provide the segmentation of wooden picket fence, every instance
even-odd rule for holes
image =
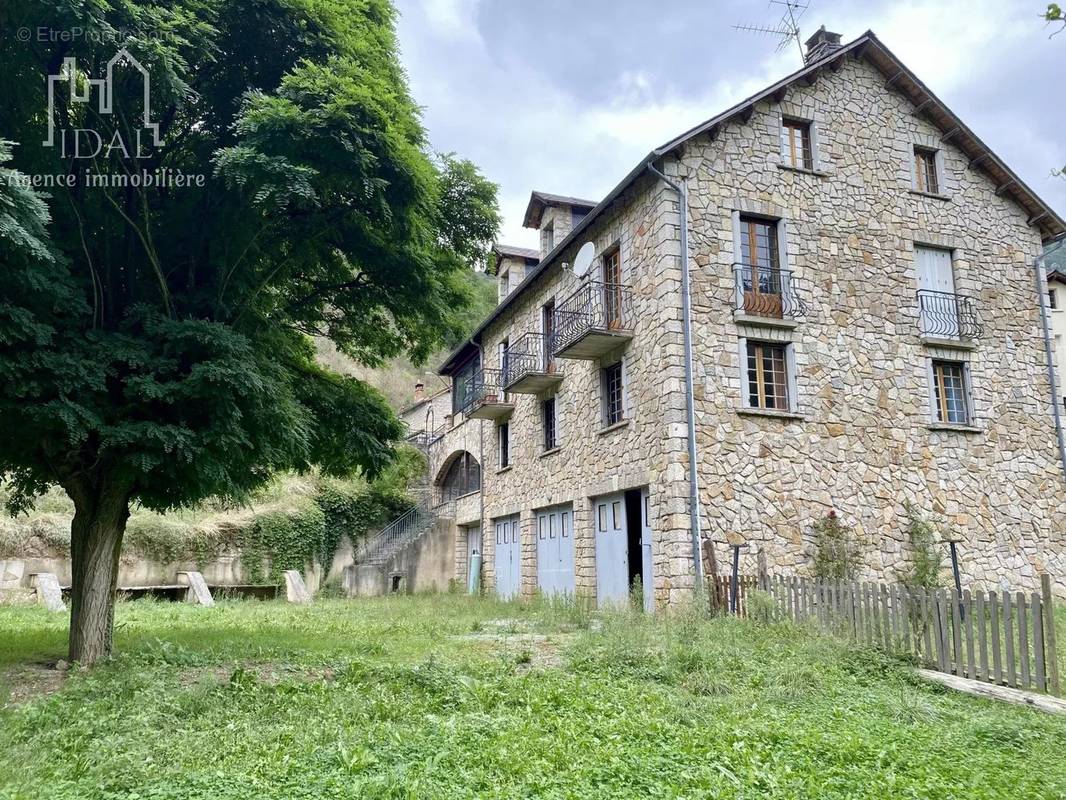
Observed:
[[[711,594],[710,601],[712,611],[728,611],[732,608],[731,604],[732,590],[731,578],[727,576],[718,576],[720,577],[708,579],[715,589]],[[739,575],[737,583],[737,615],[743,617],[748,616],[748,594],[752,591],[759,589],[759,577],[752,575]]]
[[[900,655],[908,656],[931,670],[1020,689],[1035,689],[1055,695],[1061,695],[1056,647],[1053,602],[1049,576],[1043,575],[1041,593],[970,591],[912,589],[901,585],[864,582],[820,582],[803,577],[765,576],[742,576],[738,582],[738,614],[742,616],[765,615],[798,621],[812,621],[831,632]],[[730,578],[718,578],[720,609],[730,610]],[[760,606],[752,602],[751,592],[761,588],[770,598]]]

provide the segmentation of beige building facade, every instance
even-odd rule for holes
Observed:
[[[743,570],[761,553],[774,573],[810,574],[813,524],[832,510],[856,531],[865,576],[891,580],[904,576],[910,560],[905,505],[941,520],[961,539],[962,573],[967,586],[1036,588],[1043,571],[1066,596],[1066,478],[1057,446],[1034,266],[1046,242],[1062,234],[1066,226],[870,33],[846,45],[824,30],[814,36],[805,68],[651,153],[600,203],[534,191],[525,222],[541,234],[539,260],[511,248],[497,252],[497,274],[509,276],[496,310],[441,367],[453,390],[433,401],[437,431],[427,438],[437,514],[454,522],[456,580],[466,582],[472,552],[482,556],[482,586],[506,597],[560,592],[586,595],[611,604],[640,592],[648,609],[686,601],[695,585],[697,545],[708,540],[723,565],[731,542],[744,542]],[[686,378],[681,225],[686,225],[691,301],[691,383]],[[687,390],[691,385],[698,511],[692,516]],[[670,183],[685,187],[687,218],[681,222],[679,197]]]

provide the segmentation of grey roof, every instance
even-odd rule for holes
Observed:
[[[1047,280],[1061,283],[1066,284],[1066,272],[1055,270],[1047,273]]]
[[[1039,224],[1045,242],[1066,233],[1066,222],[1016,175],[881,42],[871,30],[850,42],[807,64],[779,81],[651,151],[555,246],[525,278],[489,315],[472,334],[470,341],[455,350],[441,366],[441,373],[446,375],[456,359],[476,341],[485,328],[507,311],[530,284],[557,262],[564,251],[579,238],[618,197],[647,170],[648,166],[688,141],[703,134],[716,136],[718,127],[736,117],[747,118],[753,111],[755,104],[768,98],[782,99],[784,90],[793,83],[802,79],[815,80],[818,72],[824,68],[836,69],[848,55],[868,58],[886,77],[886,83],[910,97],[932,123],[944,130],[943,142],[949,140],[970,157],[970,166],[982,168],[997,182],[997,192],[1011,195],[1029,214],[1029,224]],[[540,193],[534,191],[530,202]]]
[[[540,255],[538,250],[501,244],[496,243],[491,247],[492,251],[501,257],[505,257],[523,259],[529,261],[539,262]]]
[[[524,227],[538,228],[540,224],[540,218],[546,206],[559,205],[565,205],[590,210],[597,204],[593,201],[574,197],[560,195],[534,190],[527,205],[523,222]]]

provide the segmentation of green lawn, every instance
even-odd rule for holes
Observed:
[[[66,620],[35,608],[0,608],[0,798],[528,798],[710,797],[1057,798],[1066,796],[1066,719],[948,693],[917,682],[900,665],[787,625],[761,626],[729,620],[704,621],[684,614],[663,622],[632,615],[591,615],[578,609],[510,605],[445,596],[319,602],[307,609],[279,603],[229,602],[212,609],[141,601],[119,606],[116,661],[88,673],[73,673],[60,688],[54,671],[33,664],[62,656]]]

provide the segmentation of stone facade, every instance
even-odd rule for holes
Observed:
[[[838,72],[824,72],[815,85],[793,84],[783,102],[758,104],[749,123],[724,126],[717,141],[697,140],[686,146],[676,170],[689,182],[693,238],[697,420],[704,511],[713,537],[736,533],[766,552],[771,566],[802,573],[809,564],[809,527],[832,508],[854,525],[863,543],[868,575],[895,579],[906,566],[908,548],[903,526],[904,500],[947,519],[962,537],[962,573],[969,582],[1036,588],[1036,571],[1051,571],[1061,591],[1066,588],[1066,493],[1048,421],[1049,390],[1031,264],[1041,251],[1041,239],[1015,201],[996,194],[996,186],[919,115],[904,96],[885,89],[883,75],[863,60],[847,59]],[[808,315],[788,334],[747,331],[732,321],[734,244],[731,218],[736,211],[763,213],[786,222],[788,266],[807,290]],[[975,298],[984,330],[975,349],[945,351],[919,340],[915,244],[952,249],[957,292]],[[737,340],[743,335],[792,338],[800,420],[738,415],[741,375]],[[939,429],[931,425],[927,360],[936,357],[965,360],[971,372],[974,431]],[[814,121],[821,174],[782,169],[778,143],[782,114]],[[938,146],[943,162],[940,198],[912,192],[913,146]]]
[[[894,580],[909,564],[903,503],[950,522],[961,537],[962,575],[967,584],[1037,589],[1039,571],[1052,573],[1058,594],[1066,596],[1066,489],[1050,425],[1050,395],[1031,265],[1041,249],[1041,235],[1027,223],[1027,213],[937,131],[866,59],[849,57],[810,81],[797,81],[752,110],[676,147],[660,166],[688,188],[698,465],[703,537],[716,542],[719,563],[727,562],[726,539],[747,541],[744,570],[754,569],[754,554],[761,550],[773,572],[810,574],[812,524],[832,509],[854,527],[862,543],[864,576]],[[483,528],[484,582],[491,589],[495,577],[493,520],[520,515],[523,596],[536,591],[536,510],[565,503],[573,508],[576,592],[596,594],[594,498],[636,488],[649,492],[654,591],[659,606],[690,597],[694,576],[688,498],[678,197],[649,173],[638,178],[568,246],[540,268],[536,278],[476,335],[484,367],[499,368],[500,343],[539,328],[542,306],[572,294],[581,281],[565,268],[583,242],[594,241],[597,253],[619,247],[623,281],[632,291],[632,339],[597,361],[559,359],[562,383],[545,395],[512,395],[509,466],[501,467],[496,423],[456,417],[433,459],[437,470],[460,449],[476,453],[483,470],[479,520]],[[735,269],[739,214],[777,220],[781,235],[781,267],[792,271],[806,310],[792,326],[736,316]],[[951,250],[957,293],[973,298],[984,329],[973,347],[920,338],[915,247],[921,244]],[[789,347],[793,404],[785,414],[743,408],[742,342],[747,339],[782,343]],[[930,358],[966,362],[972,417],[964,427],[934,423],[930,406]],[[811,170],[790,169],[782,164],[780,132],[783,116],[811,122],[815,155]],[[600,369],[618,359],[623,363],[625,422],[608,428],[602,420]],[[916,192],[912,168],[915,146],[937,148],[941,181],[937,196]],[[560,445],[544,453],[541,401],[555,393]],[[456,574],[465,575],[465,547],[456,546]],[[557,216],[551,207],[542,214],[542,226]]]

